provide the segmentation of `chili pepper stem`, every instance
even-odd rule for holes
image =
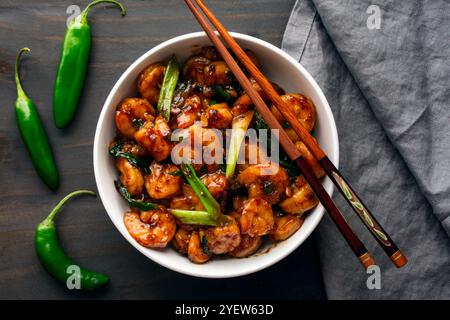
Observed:
[[[90,195],[95,197],[96,195],[97,194],[93,191],[87,190],[79,190],[72,192],[63,198],[54,208],[50,213],[46,219],[41,223],[41,225],[50,226],[53,224],[54,220],[55,217],[67,201],[68,201],[72,198],[79,195]]]
[[[110,3],[116,5],[121,11],[121,15],[124,16],[126,15],[126,11],[122,4],[117,1],[113,0],[96,0],[87,5],[87,7],[83,10],[81,14],[80,13],[82,23],[87,23],[87,16],[91,8],[101,3]]]
[[[29,52],[31,51],[29,48],[25,47],[21,49],[20,50],[16,57],[15,72],[15,80],[17,88],[17,93],[19,98],[23,98],[28,99],[28,98],[22,87],[20,79],[19,67],[20,63],[20,59],[23,53],[25,52]]]

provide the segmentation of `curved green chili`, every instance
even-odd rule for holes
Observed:
[[[35,247],[38,258],[47,271],[58,280],[67,285],[68,279],[72,274],[73,270],[79,269],[79,289],[95,289],[107,283],[110,278],[100,273],[81,268],[68,257],[67,257],[59,243],[57,237],[56,226],[54,220],[56,215],[67,201],[76,196],[85,194],[95,196],[95,192],[87,190],[79,190],[71,193],[64,197],[50,213],[47,218],[38,224],[35,233]]]
[[[17,87],[17,99],[15,104],[16,120],[23,140],[36,170],[39,175],[44,182],[50,189],[55,190],[59,184],[59,176],[48,139],[47,135],[35,106],[33,102],[28,97],[21,86],[19,71],[20,60],[22,53],[31,51],[29,48],[22,48],[17,55],[15,67],[15,79]]]
[[[97,0],[89,4],[70,24],[66,31],[64,39],[62,44],[59,63],[54,87],[53,104],[53,109],[55,125],[59,128],[64,128],[70,123],[74,116],[85,79],[91,45],[91,33],[87,18],[89,10],[94,6],[100,3],[110,3],[114,4],[120,8],[123,16],[126,12],[124,8],[119,2],[112,0]]]

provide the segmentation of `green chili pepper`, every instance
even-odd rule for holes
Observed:
[[[85,194],[95,196],[94,191],[84,190],[79,190],[71,193],[64,197],[50,213],[49,216],[38,225],[35,232],[35,247],[38,258],[47,271],[58,280],[67,285],[68,279],[72,274],[71,268],[75,267],[80,269],[77,277],[80,285],[80,289],[94,289],[100,287],[108,282],[108,277],[100,273],[81,268],[68,257],[67,257],[58,241],[56,227],[54,220],[56,215],[67,201],[75,196]]]
[[[125,15],[125,9],[121,4],[113,0],[97,0],[89,4],[70,24],[65,34],[61,49],[60,60],[54,86],[53,109],[55,125],[59,128],[63,128],[67,126],[73,118],[81,93],[85,79],[91,45],[91,33],[87,18],[89,10],[94,6],[100,3],[110,3],[114,4],[120,8],[122,15]]]
[[[47,135],[34,104],[28,97],[21,86],[19,71],[20,58],[23,52],[29,52],[30,48],[22,48],[19,52],[16,58],[15,73],[15,79],[17,87],[17,99],[15,104],[16,120],[23,140],[36,170],[39,175],[44,182],[50,189],[55,190],[59,184],[59,176],[48,139]]]
[[[155,210],[159,209],[159,205],[141,200],[139,200],[133,199],[127,188],[119,181],[117,180],[114,182],[117,190],[121,195],[128,203],[130,207],[132,207],[145,211],[151,210]]]
[[[162,116],[168,121],[170,120],[170,116],[171,108],[172,101],[179,75],[179,68],[177,60],[174,54],[169,61],[165,71],[164,77],[157,106],[158,113]]]

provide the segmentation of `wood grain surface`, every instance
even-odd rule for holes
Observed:
[[[92,10],[89,17],[93,35],[92,51],[87,80],[75,120],[66,130],[57,130],[53,123],[51,108],[52,92],[60,45],[66,28],[67,7],[72,4],[84,7],[89,1],[71,1],[1,0],[0,5],[0,251],[0,299],[145,299],[244,298],[291,298],[323,299],[325,295],[314,241],[311,237],[302,247],[278,264],[256,274],[228,280],[200,279],[175,273],[149,260],[128,244],[111,223],[99,199],[83,197],[67,205],[58,220],[60,238],[68,254],[82,265],[108,274],[112,280],[108,287],[95,292],[70,291],[51,278],[40,265],[34,252],[34,226],[44,218],[59,199],[69,192],[81,188],[96,189],[92,160],[92,146],[97,118],[108,93],[121,74],[139,56],[154,46],[172,37],[201,30],[181,0],[122,1],[127,10],[127,16],[122,18],[117,9],[109,5],[101,5]],[[37,177],[19,135],[13,107],[16,95],[13,73],[15,54],[26,45],[33,51],[24,57],[22,65],[23,86],[38,108],[51,140],[61,176],[61,185],[57,192],[50,192]],[[206,2],[229,29],[258,37],[279,46],[294,0],[232,0],[224,1],[210,0]]]

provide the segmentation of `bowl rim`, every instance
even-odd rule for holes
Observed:
[[[99,195],[106,212],[116,228],[119,232],[131,245],[145,256],[155,262],[173,271],[192,276],[204,278],[232,278],[254,273],[269,267],[282,260],[289,255],[301,245],[311,234],[316,229],[322,218],[325,210],[321,204],[309,230],[304,231],[303,237],[290,247],[279,253],[277,257],[255,265],[254,267],[225,274],[221,272],[214,274],[205,274],[184,268],[176,264],[173,264],[158,256],[152,255],[148,248],[144,248],[137,243],[130,241],[122,231],[117,221],[112,217],[112,213],[108,210],[109,206],[106,200],[109,196],[103,192],[103,188],[104,182],[101,181],[98,167],[100,164],[99,155],[105,150],[99,145],[101,130],[104,124],[104,119],[109,111],[108,107],[125,78],[143,61],[164,47],[193,38],[202,38],[206,37],[206,33],[202,31],[189,33],[174,37],[165,41],[145,52],[138,58],[123,72],[110,91],[103,105],[97,122],[94,139],[93,150],[93,161],[95,181]],[[335,146],[333,154],[327,155],[337,168],[339,167],[339,142],[335,120],[327,100],[323,92],[309,72],[297,61],[281,49],[272,44],[258,38],[245,34],[234,32],[230,32],[233,38],[254,43],[279,55],[297,68],[314,89],[325,108],[326,117],[330,119],[330,129],[331,143]],[[331,196],[334,190],[334,186],[333,183],[328,191]]]

